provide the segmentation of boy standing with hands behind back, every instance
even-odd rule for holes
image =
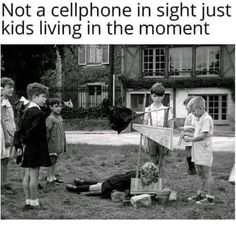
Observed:
[[[48,88],[40,83],[32,83],[27,86],[27,94],[30,102],[22,117],[19,129],[19,135],[22,142],[23,148],[23,157],[22,166],[24,169],[23,184],[23,188],[25,196],[25,203],[24,210],[28,210],[37,208],[41,208],[38,198],[38,187],[39,173],[40,167],[47,167],[51,166],[51,162],[49,156],[46,137],[46,117],[41,109],[45,104],[48,92]]]
[[[213,161],[212,144],[212,138],[214,127],[213,120],[211,116],[205,111],[205,100],[200,96],[196,96],[189,102],[188,106],[193,114],[198,118],[198,122],[195,129],[194,137],[184,136],[184,140],[187,142],[193,142],[192,156],[192,160],[195,164],[197,168],[197,172],[200,178],[201,182],[198,189],[197,194],[187,199],[190,201],[194,201],[198,204],[209,205],[214,205],[215,198],[213,194],[214,182],[211,169]],[[207,188],[207,192],[206,197],[203,193],[205,185]]]
[[[52,166],[48,168],[48,173],[47,182],[51,183],[54,182],[58,183],[62,183],[62,181],[56,178],[55,175],[56,168],[56,164],[58,157],[61,153],[66,152],[66,141],[65,132],[63,126],[63,120],[61,116],[62,104],[61,100],[57,98],[51,98],[49,101],[49,105],[51,110],[51,114],[47,117],[46,121],[47,131],[47,135],[48,147],[51,163],[52,161]]]

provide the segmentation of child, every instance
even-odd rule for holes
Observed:
[[[190,96],[184,100],[183,104],[185,107],[188,113],[186,120],[185,118],[184,127],[181,129],[183,130],[181,133],[181,138],[185,137],[183,136],[188,136],[193,137],[196,124],[197,124],[197,119],[191,112],[187,105],[193,97],[194,96]],[[192,143],[190,142],[185,142],[185,151],[187,162],[189,167],[188,172],[191,176],[192,175],[196,174],[196,171],[194,163],[191,159],[191,155]]]
[[[189,102],[188,107],[197,118],[198,119],[198,123],[195,130],[194,137],[184,136],[184,140],[187,142],[193,142],[192,157],[192,161],[195,162],[196,168],[202,184],[199,184],[199,189],[197,192],[197,194],[192,197],[188,198],[189,201],[194,201],[198,204],[215,205],[215,199],[213,194],[214,180],[212,174],[211,167],[213,162],[212,143],[212,138],[214,127],[213,120],[211,116],[205,111],[205,100],[200,96],[196,96]],[[205,185],[207,188],[207,194],[205,197],[203,193],[204,187]]]
[[[63,120],[61,116],[60,115],[62,108],[62,103],[60,99],[56,98],[53,98],[49,100],[49,105],[51,110],[51,114],[47,117],[46,121],[47,133],[47,137],[49,153],[51,162],[52,162],[52,166],[48,168],[48,173],[47,182],[51,183],[52,182],[62,183],[62,181],[56,178],[55,175],[56,165],[57,159],[59,154],[66,152],[66,140],[65,133],[63,127]]]
[[[102,183],[98,183],[97,181],[88,181],[76,179],[74,181],[75,185],[68,184],[66,185],[66,189],[70,192],[74,192],[78,193],[83,192],[92,192],[97,194],[95,195],[100,195],[105,198],[111,198],[111,193],[115,191],[124,192],[129,192],[131,185],[131,178],[135,178],[136,174],[136,171],[130,171],[123,174],[117,174],[110,177]],[[147,162],[141,167],[140,172],[140,176],[141,180],[144,185],[148,185],[153,182],[157,182],[158,180],[159,175],[159,171],[157,167],[152,163],[151,162]]]
[[[23,157],[22,166],[24,169],[23,184],[23,188],[26,200],[24,208],[26,210],[32,209],[41,207],[38,199],[38,188],[39,172],[40,166],[49,167],[51,164],[47,146],[46,133],[46,126],[45,122],[46,118],[44,114],[41,109],[42,106],[44,106],[46,100],[46,96],[48,92],[48,88],[40,83],[32,83],[27,86],[27,94],[30,102],[22,117],[20,125],[19,132],[20,137],[23,144]]]
[[[1,77],[1,117],[2,135],[1,135],[4,139],[4,144],[1,148],[1,188],[2,192],[4,191],[8,191],[12,190],[11,186],[7,183],[8,167],[9,158],[13,156],[13,138],[16,128],[16,127],[14,119],[14,115],[12,106],[9,101],[9,97],[13,96],[15,82],[12,79],[7,77],[3,77],[2,79]]]
[[[145,112],[152,111],[144,115],[144,124],[149,125],[151,125],[159,127],[168,127],[173,128],[174,126],[172,118],[172,114],[169,110],[169,107],[163,106],[162,103],[165,93],[165,89],[163,85],[162,84],[157,82],[151,88],[151,98],[153,102],[151,105],[145,108]],[[155,165],[161,164],[163,163],[159,163],[160,150],[164,148],[159,144],[150,139],[148,139],[148,147],[149,153],[151,160]],[[164,173],[160,173],[160,176],[163,176]],[[164,168],[161,169],[164,170]]]

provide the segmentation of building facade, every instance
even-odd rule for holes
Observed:
[[[182,124],[186,116],[186,111],[183,105],[183,101],[190,95],[200,95],[205,98],[207,106],[207,110],[213,118],[215,125],[234,125],[235,115],[234,89],[235,77],[235,45],[81,45],[67,48],[70,52],[68,57],[62,62],[62,68],[64,93],[68,95],[73,89],[73,92],[70,97],[76,105],[74,106],[87,108],[100,105],[104,98],[113,97],[113,103],[121,104],[128,107],[137,112],[141,112],[151,103],[150,92],[150,87],[156,82],[161,82],[166,88],[166,93],[163,103],[172,107],[173,114],[176,120],[177,125]]]
[[[182,124],[186,115],[186,111],[183,105],[184,99],[191,95],[200,95],[205,98],[207,106],[207,110],[213,118],[216,125],[227,125],[234,124],[234,109],[235,111],[234,96],[235,64],[235,45],[150,45],[146,46],[134,45],[127,45],[122,48],[124,48],[123,64],[120,80],[121,80],[125,91],[126,106],[138,112],[144,111],[144,106],[148,106],[151,102],[149,89],[154,82],[162,82],[166,89],[166,95],[163,103],[172,107],[174,116],[176,120],[176,124]]]

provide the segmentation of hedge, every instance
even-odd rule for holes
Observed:
[[[108,113],[107,110],[108,112],[107,108],[105,108],[101,105],[100,105],[96,107],[85,108],[81,107],[77,109],[74,108],[64,107],[61,114],[62,114],[63,119],[76,119],[74,118],[81,119],[92,119],[103,118],[107,117]]]

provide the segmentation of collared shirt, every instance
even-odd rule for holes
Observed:
[[[27,108],[38,107],[40,109],[41,109],[39,105],[31,101],[28,106]]]
[[[150,106],[145,108],[145,112],[151,111],[153,112],[147,113],[145,114],[144,119],[147,120],[148,120],[148,125],[150,125],[158,127],[163,127],[164,125],[164,121],[165,111],[168,107],[162,105],[158,108],[155,107],[153,103]],[[170,110],[168,116],[168,120],[174,119],[173,118],[171,111]]]

